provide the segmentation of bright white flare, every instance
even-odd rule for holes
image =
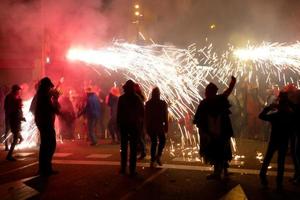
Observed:
[[[234,55],[239,59],[243,61],[247,61],[249,60],[254,62],[263,63],[269,63],[272,65],[284,67],[291,67],[298,72],[300,71],[300,44],[299,42],[289,45],[288,45],[284,43],[268,43],[264,42],[259,46],[249,45],[245,48],[241,49],[237,49],[234,51]]]
[[[26,120],[26,122],[22,122],[21,127],[21,134],[24,140],[22,143],[16,146],[16,149],[22,149],[36,147],[38,143],[38,131],[34,121],[34,117],[32,113],[29,110],[31,103],[32,99],[30,99],[28,100],[23,102],[23,106],[22,111],[23,109],[23,114]]]

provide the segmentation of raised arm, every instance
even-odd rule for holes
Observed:
[[[236,82],[236,78],[233,76],[231,76],[231,81],[229,85],[228,89],[227,89],[223,92],[223,96],[224,95],[227,97],[230,95],[233,90],[234,87]]]

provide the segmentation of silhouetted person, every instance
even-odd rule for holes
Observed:
[[[146,156],[146,144],[145,137],[144,124],[142,123],[140,124],[139,133],[138,142],[140,154],[139,160],[143,160]],[[144,103],[146,99],[139,84],[135,83],[134,88],[135,92],[140,98],[143,103]]]
[[[271,124],[271,133],[269,142],[268,146],[262,166],[260,172],[260,177],[262,185],[267,186],[268,182],[266,176],[267,171],[273,155],[276,151],[278,152],[277,167],[277,177],[276,181],[277,185],[277,189],[282,189],[285,157],[287,152],[288,146],[289,137],[293,130],[293,124],[292,122],[293,118],[293,114],[291,109],[289,105],[287,93],[280,92],[279,97],[279,101],[278,105],[272,104],[264,108],[262,112],[259,114],[259,118],[265,121],[269,121]]]
[[[21,129],[21,120],[25,121],[22,111],[22,100],[20,96],[21,87],[18,85],[13,85],[11,89],[11,91],[5,98],[4,106],[5,112],[5,120],[6,124],[5,137],[5,148],[8,148],[8,143],[7,139],[9,131],[11,131],[13,135],[13,141],[11,145],[8,153],[6,159],[11,161],[15,161],[15,159],[12,155],[16,144],[21,143],[23,139],[20,133]]]
[[[117,124],[117,112],[118,102],[120,94],[119,88],[117,87],[112,87],[108,96],[107,97],[106,102],[107,100],[107,104],[110,108],[110,118],[108,124],[108,129],[112,139],[112,144],[121,142],[120,141],[120,135]]]
[[[89,138],[91,142],[91,144],[89,145],[93,146],[97,145],[96,129],[97,123],[99,119],[101,114],[100,111],[100,102],[97,96],[92,90],[93,89],[89,88],[87,90],[87,95],[86,104],[83,110],[79,115],[83,114],[85,115],[87,119],[88,131]]]
[[[231,113],[229,109],[231,105],[229,104],[228,97],[232,91],[236,82],[236,78],[232,76],[230,84],[228,89],[221,94],[217,96],[217,91],[218,89],[216,85],[212,83],[208,84],[205,90],[205,99],[201,101],[199,106],[194,117],[193,123],[196,124],[199,130],[200,138],[200,154],[204,159],[207,162],[214,166],[214,172],[206,178],[211,179],[215,179],[220,180],[222,171],[224,170],[224,175],[227,176],[228,174],[227,170],[229,166],[228,161],[232,160],[232,154],[230,144],[230,139],[233,135],[233,131],[230,118],[229,116]]]
[[[54,85],[48,77],[44,77],[46,78],[41,79],[39,85],[36,95],[36,100],[34,112],[35,118],[35,122],[40,133],[40,138],[41,144],[40,142],[39,163],[39,171],[40,175],[44,176],[48,176],[56,173],[52,168],[52,158],[55,151],[56,145],[56,135],[54,125],[55,115],[59,113],[59,109],[60,107],[58,101],[59,94],[57,90],[53,89]]]
[[[121,168],[120,173],[125,175],[127,166],[127,156],[128,142],[130,142],[130,162],[129,169],[131,175],[136,175],[136,166],[137,148],[137,144],[139,135],[140,127],[143,122],[144,114],[144,106],[139,96],[135,93],[134,88],[134,83],[132,80],[128,80],[123,87],[124,94],[120,96],[118,103],[117,118],[117,123],[120,130],[121,140]]]
[[[168,108],[167,103],[163,100],[160,99],[160,91],[158,87],[157,87],[152,90],[152,98],[148,101],[146,102],[145,109],[145,122],[147,133],[149,134],[151,141],[151,160],[150,167],[155,167],[156,162],[158,163],[157,164],[161,166],[162,165],[161,160],[161,156],[166,142],[166,138],[165,133],[169,132],[168,131]],[[158,150],[157,147],[157,142],[159,141]]]
[[[299,184],[300,182],[300,128],[299,124],[300,118],[300,90],[299,90],[292,84],[288,84],[284,89],[288,94],[289,101],[289,105],[290,105],[294,113],[293,122],[294,126],[293,127],[294,129],[290,137],[290,150],[292,157],[294,165],[294,176],[289,180],[291,181],[295,184]]]

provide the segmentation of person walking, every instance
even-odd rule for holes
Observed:
[[[131,80],[129,80],[123,85],[124,94],[120,96],[118,103],[117,116],[117,123],[120,131],[121,139],[121,165],[120,174],[126,174],[127,162],[128,141],[130,144],[130,157],[129,161],[130,161],[129,167],[130,175],[135,177],[136,173],[137,146],[140,128],[140,127],[143,122],[144,116],[144,107],[143,103],[139,97],[135,92],[134,87],[135,83]]]
[[[168,131],[168,108],[167,103],[163,100],[160,99],[160,91],[158,87],[155,87],[152,91],[152,96],[150,100],[146,102],[145,109],[145,123],[147,132],[150,137],[151,141],[151,159],[150,166],[151,168],[155,167],[156,163],[161,166],[162,166],[161,158],[164,147],[166,142],[166,138],[165,133],[169,132]],[[157,147],[157,142],[159,141],[158,150]]]
[[[12,142],[7,155],[6,159],[10,161],[14,161],[16,160],[12,155],[15,147],[17,143],[22,143],[23,139],[20,133],[21,129],[21,121],[25,121],[25,118],[23,117],[22,106],[23,106],[21,97],[20,96],[21,87],[18,85],[13,85],[11,89],[11,91],[5,98],[4,104],[5,114],[5,148],[8,149],[8,133],[11,131],[13,135],[13,142]]]
[[[60,107],[58,101],[59,96],[59,92],[54,89],[54,85],[48,77],[44,77],[46,78],[41,79],[39,85],[36,95],[35,109],[34,110],[35,122],[40,133],[40,139],[39,162],[39,174],[42,176],[49,176],[58,173],[52,169],[52,158],[56,148],[56,135],[54,126],[55,116],[57,114],[59,114]]]

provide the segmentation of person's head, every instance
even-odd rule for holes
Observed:
[[[54,87],[54,85],[50,79],[49,77],[45,77],[41,79],[38,85],[39,89],[37,90],[42,91],[48,91]]]
[[[126,83],[122,86],[124,87],[122,87],[125,93],[135,92],[135,83],[131,80],[130,80],[126,81]]]
[[[160,99],[160,91],[158,87],[154,87],[156,88],[153,88],[152,93],[152,98],[155,99]]]
[[[21,90],[21,87],[18,85],[16,84],[11,87],[11,92],[15,95],[19,95]]]
[[[214,97],[217,93],[218,89],[218,88],[215,84],[210,82],[205,89],[205,94],[206,98]]]
[[[115,86],[111,88],[110,91],[111,94],[118,97],[120,96],[120,91],[118,87]]]

